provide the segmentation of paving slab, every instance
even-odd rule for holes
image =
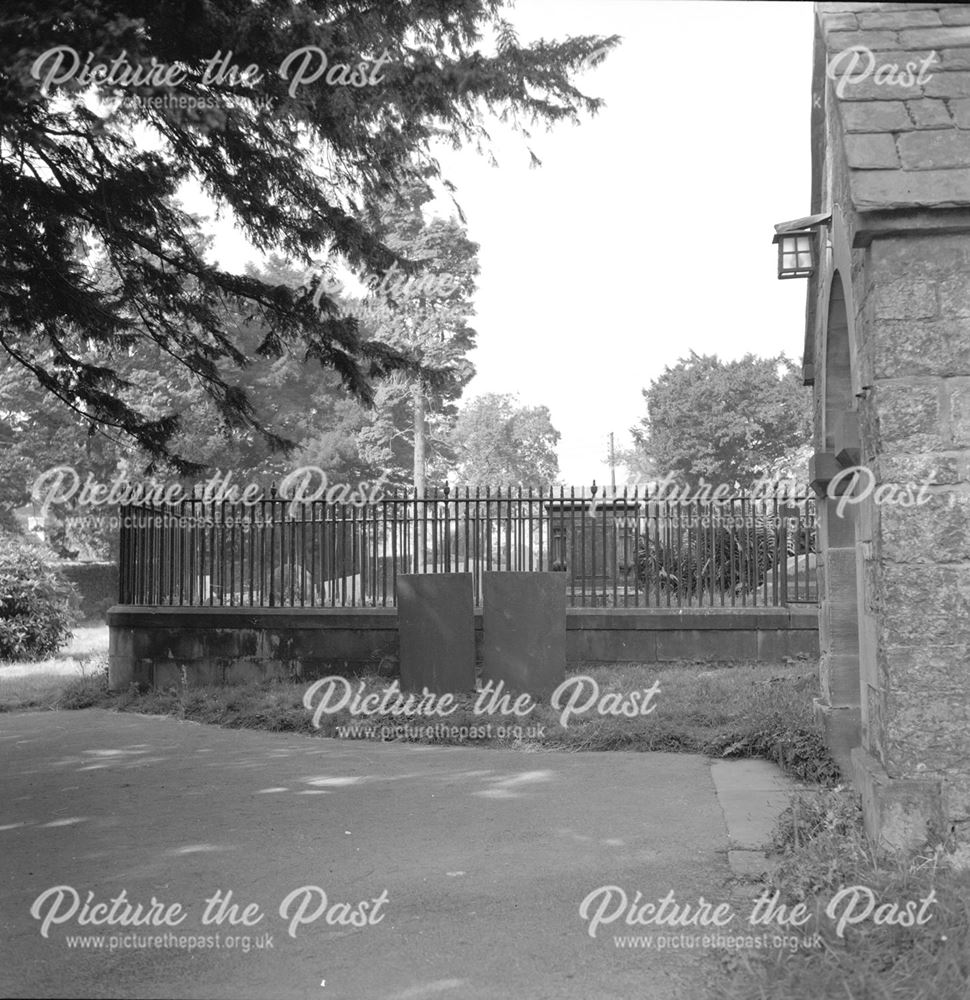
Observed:
[[[778,818],[789,804],[791,794],[796,786],[773,762],[757,759],[713,761],[711,767],[712,778],[727,829],[729,844],[728,861],[735,874],[742,877],[756,877],[771,869],[773,864],[767,853]]]
[[[617,946],[613,935],[651,930],[615,924],[591,937],[578,909],[586,896],[605,885],[656,900],[672,890],[680,902],[725,898],[727,837],[705,758],[678,754],[517,752],[492,749],[389,744],[214,728],[167,718],[89,711],[0,715],[0,995],[40,997],[311,998],[361,1000],[548,998],[552,1000],[700,1000],[719,971],[709,954]],[[179,926],[161,929],[80,923],[84,913],[102,921],[140,903],[147,914],[153,898]],[[305,923],[287,932],[301,905]]]

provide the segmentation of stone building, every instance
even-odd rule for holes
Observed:
[[[788,227],[812,234],[817,262],[809,279],[804,364],[805,383],[815,387],[815,486],[829,497],[820,501],[820,632],[822,697],[818,704],[833,748],[863,795],[867,827],[887,845],[914,845],[937,835],[970,841],[970,4],[820,3],[816,5],[816,40],[812,114],[813,175],[810,216]],[[839,472],[861,466],[858,476]]]

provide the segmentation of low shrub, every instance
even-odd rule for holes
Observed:
[[[0,660],[35,660],[51,656],[70,640],[76,619],[70,605],[76,598],[72,587],[56,569],[49,564],[41,547],[28,539],[0,531]]]

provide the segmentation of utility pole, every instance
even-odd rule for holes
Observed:
[[[609,458],[612,492],[615,497],[616,493],[615,455],[614,444],[614,433],[610,431],[609,438],[610,443],[609,452]]]

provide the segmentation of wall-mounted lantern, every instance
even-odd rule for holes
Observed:
[[[819,255],[818,228],[830,220],[832,214],[827,213],[776,224],[773,241],[778,247],[778,279],[807,277],[815,272]]]
[[[772,241],[778,245],[778,279],[809,277],[815,270],[815,235],[811,230],[787,234],[777,234]]]

